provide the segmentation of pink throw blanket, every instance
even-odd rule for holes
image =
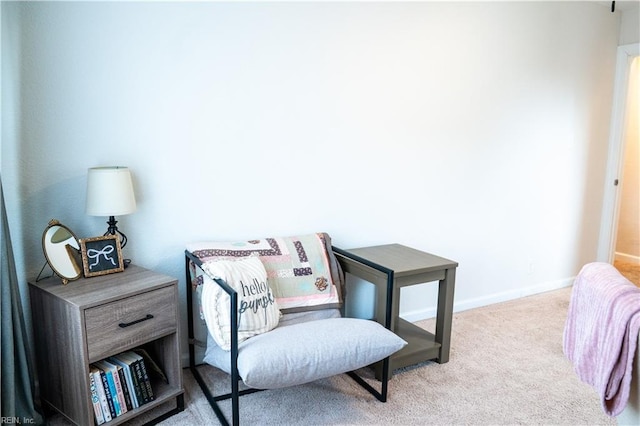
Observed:
[[[564,332],[563,347],[565,355],[573,363],[575,372],[582,381],[594,387],[600,396],[604,412],[610,416],[616,416],[622,412],[628,402],[631,378],[632,366],[640,329],[640,289],[624,277],[610,264],[597,262],[584,265],[574,283]]]

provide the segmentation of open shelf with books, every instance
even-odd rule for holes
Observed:
[[[123,352],[93,363],[89,367],[89,377],[92,401],[96,423],[101,425],[155,400],[154,388],[158,382],[169,384],[168,380],[162,369],[153,359],[145,348],[137,348],[130,351]]]
[[[85,279],[62,285],[59,279],[52,278],[29,284],[33,316],[36,356],[43,405],[47,413],[54,409],[76,425],[106,424],[110,426],[122,423],[175,398],[175,407],[160,417],[164,418],[184,409],[184,405],[179,343],[177,280],[131,264],[124,272]],[[96,397],[100,403],[100,389],[105,393],[106,406],[100,405],[100,415],[94,404]],[[144,359],[144,365],[149,381],[145,382],[140,358]],[[141,379],[145,385],[146,397],[141,388]],[[107,389],[111,398],[111,406],[108,402]]]

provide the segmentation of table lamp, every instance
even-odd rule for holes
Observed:
[[[117,222],[114,217],[132,213],[136,210],[136,204],[130,172],[127,167],[113,166],[108,167],[96,167],[88,169],[86,204],[86,214],[94,216],[109,216],[108,225],[108,231],[103,235],[119,235],[122,249],[127,242],[127,237],[116,226]]]

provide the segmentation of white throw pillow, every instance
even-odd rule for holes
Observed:
[[[210,278],[219,278],[223,280],[238,293],[238,343],[258,334],[271,330],[278,325],[280,314],[275,297],[268,283],[266,270],[258,257],[247,257],[235,260],[214,260],[203,263],[202,268]],[[209,331],[219,347],[227,351],[230,350],[231,341],[230,310],[230,296],[212,280],[204,280],[202,291],[202,311]]]

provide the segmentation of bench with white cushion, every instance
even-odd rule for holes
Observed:
[[[239,424],[239,396],[259,390],[296,386],[346,372],[381,402],[386,402],[388,375],[383,376],[378,391],[354,371],[380,361],[388,364],[388,357],[406,345],[405,341],[375,321],[343,317],[344,274],[332,249],[330,237],[324,233],[293,237],[271,238],[238,242],[201,242],[188,244],[185,252],[188,302],[190,368],[221,422],[229,424],[218,405],[219,400],[232,399],[232,424]],[[231,393],[215,397],[197,367],[204,362],[230,374]],[[247,388],[240,390],[237,382],[241,380]]]

